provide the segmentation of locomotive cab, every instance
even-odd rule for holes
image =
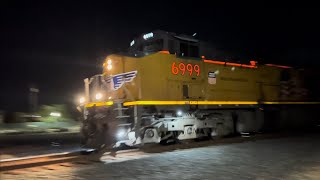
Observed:
[[[209,44],[198,40],[195,36],[193,36],[182,34],[179,35],[175,33],[158,30],[148,33],[144,34],[136,38],[131,41],[130,46],[128,50],[129,54],[135,56],[139,56],[148,55],[151,53],[162,51],[166,51],[179,57],[201,58],[201,56],[212,57],[216,57],[218,54],[217,50]]]
[[[143,34],[134,39],[130,42],[130,46],[126,52],[110,55],[107,57],[103,65],[103,74],[96,75],[90,78],[85,80],[86,87],[85,90],[86,91],[85,95],[86,103],[110,100],[115,98],[115,96],[112,96],[112,88],[110,88],[110,77],[117,74],[125,73],[124,61],[127,65],[134,66],[140,66],[135,63],[133,59],[125,58],[130,57],[138,58],[147,56],[158,52],[162,52],[174,55],[180,58],[190,58],[194,60],[201,60],[201,56],[204,57],[211,57],[216,56],[216,52],[214,48],[210,47],[207,43],[201,42],[194,37],[182,34],[183,35],[177,35],[176,33],[168,32],[160,30],[156,30],[151,32]],[[118,95],[122,93],[117,92]],[[211,51],[207,50],[211,48]],[[131,63],[128,61],[132,61]]]

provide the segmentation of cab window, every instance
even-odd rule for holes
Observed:
[[[187,43],[183,43],[185,42],[181,43],[180,44],[180,56],[193,57],[199,57],[199,50],[198,46]]]
[[[146,52],[152,52],[161,51],[163,48],[163,39],[159,39],[155,40],[143,43],[140,47],[142,49],[138,49],[141,51]]]

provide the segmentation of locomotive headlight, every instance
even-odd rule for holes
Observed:
[[[107,63],[107,70],[111,70],[112,68],[112,60],[110,59],[108,59],[106,65]],[[105,63],[104,64],[105,66]]]
[[[181,110],[180,110],[178,111],[177,112],[177,116],[182,116],[182,114],[183,114]]]
[[[98,100],[102,99],[103,95],[101,93],[97,93],[95,96],[96,100]]]
[[[126,131],[124,129],[120,129],[117,133],[116,135],[118,139],[119,137],[119,139],[124,137],[126,135]]]
[[[111,70],[112,69],[112,65],[110,64],[108,64],[107,67],[108,70]]]
[[[79,102],[81,104],[83,104],[85,102],[85,98],[84,97],[80,97]]]

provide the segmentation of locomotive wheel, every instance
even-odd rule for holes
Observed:
[[[160,144],[163,145],[178,144],[182,143],[181,142],[178,138],[179,133],[177,132],[172,132],[172,136],[167,139],[163,140],[160,141]]]

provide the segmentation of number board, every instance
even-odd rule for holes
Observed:
[[[201,75],[200,74],[200,66],[196,64],[194,65],[189,63],[187,64],[183,63],[179,63],[173,62],[171,68],[171,70],[172,74],[176,75],[180,74],[184,76],[186,74],[190,76],[192,76],[194,74],[197,76]]]

